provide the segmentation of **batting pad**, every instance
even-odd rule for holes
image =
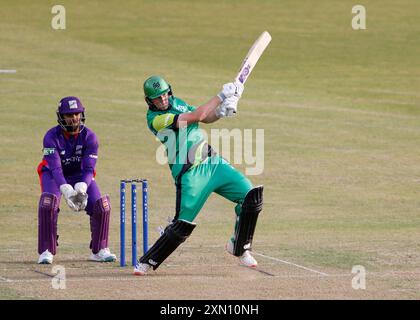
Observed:
[[[254,234],[259,213],[261,212],[263,204],[263,186],[257,186],[248,192],[246,196],[242,205],[242,210],[239,219],[238,226],[235,233],[234,250],[234,256],[241,256],[245,250],[250,250]]]
[[[182,243],[188,238],[196,226],[196,224],[183,220],[176,220],[166,227],[164,232],[161,236],[142,258],[141,256],[139,263],[146,263],[152,266],[155,271],[163,261]]]

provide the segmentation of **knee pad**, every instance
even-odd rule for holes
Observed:
[[[48,250],[54,255],[56,254],[57,240],[58,237],[57,232],[57,224],[58,210],[59,200],[55,194],[45,192],[41,194],[39,203],[38,218],[38,253],[40,254],[47,250]]]
[[[183,220],[176,220],[165,228],[164,232],[156,242],[139,261],[142,263],[146,263],[152,266],[155,271],[163,261],[181,244],[189,237],[196,226],[196,224]]]
[[[245,250],[250,250],[257,221],[259,213],[262,211],[263,201],[263,186],[257,186],[249,191],[245,197],[244,201],[242,205],[241,211],[237,228],[235,231],[234,252],[234,256],[241,256]]]

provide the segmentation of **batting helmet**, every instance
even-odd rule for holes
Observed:
[[[152,76],[145,80],[145,81],[143,85],[144,95],[145,95],[145,99],[147,103],[151,109],[155,109],[155,107],[151,100],[159,97],[164,94],[168,93],[171,97],[172,93],[171,87],[162,77],[158,76]]]

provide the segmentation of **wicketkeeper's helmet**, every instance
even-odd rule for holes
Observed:
[[[85,115],[84,113],[85,109],[81,102],[79,98],[73,96],[69,96],[60,100],[57,111],[56,110],[57,117],[57,121],[64,130],[68,132],[73,132],[78,129],[68,125],[67,124],[63,117],[64,114],[68,114],[81,113],[80,123],[79,128],[79,132],[83,130],[85,121]]]

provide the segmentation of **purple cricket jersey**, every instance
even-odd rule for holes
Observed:
[[[43,159],[38,168],[39,175],[43,172],[50,171],[58,187],[59,186],[68,183],[67,179],[72,179],[79,177],[78,181],[83,181],[89,186],[95,174],[95,168],[98,155],[98,141],[94,132],[85,126],[83,130],[76,135],[71,135],[63,131],[60,126],[56,126],[47,131],[43,140]]]

